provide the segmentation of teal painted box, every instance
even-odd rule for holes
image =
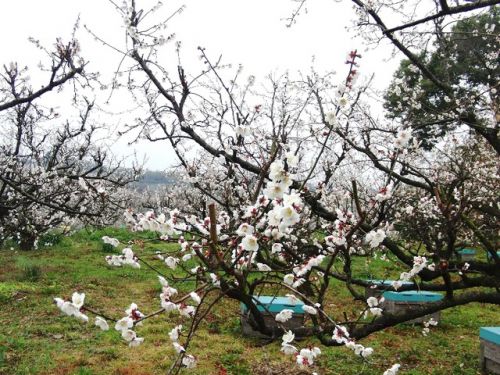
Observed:
[[[439,293],[427,291],[412,291],[396,292],[388,291],[383,293],[385,300],[399,301],[408,302],[435,302],[439,301],[444,297]]]
[[[254,296],[253,299],[256,304],[259,311],[264,312],[278,313],[284,309],[291,309],[294,313],[303,314],[304,312],[302,308],[304,304],[302,301],[292,302],[290,298],[286,297],[272,296]],[[240,303],[242,313],[246,313],[246,307],[244,303]]]
[[[383,306],[385,311],[394,314],[400,314],[433,304],[439,303],[439,301],[443,299],[443,296],[439,293],[427,291],[414,291],[396,292],[388,291],[384,293],[383,292],[384,302]],[[439,323],[440,315],[440,311],[405,322],[409,324],[423,323],[432,319]]]
[[[258,309],[262,313],[266,326],[272,329],[277,329],[279,326],[275,319],[275,316],[284,309],[288,309],[294,311],[291,319],[284,323],[279,323],[279,325],[286,329],[295,329],[303,326],[304,320],[304,312],[303,308],[304,304],[302,301],[293,301],[287,297],[273,296],[255,296],[253,297]],[[244,335],[255,337],[267,337],[252,328],[250,321],[252,318],[244,303],[240,303],[242,331]]]
[[[474,260],[474,259],[476,255],[476,249],[464,248],[460,250],[459,249],[458,253],[461,259],[464,261]]]
[[[500,345],[500,327],[481,327],[480,330],[480,338],[489,341],[498,345]]]
[[[487,372],[495,374],[500,374],[500,327],[480,327],[480,359],[481,369],[483,372]]]
[[[373,284],[365,287],[365,298],[373,297],[377,297],[381,295],[385,291],[391,290],[393,289],[392,285],[395,280],[381,280],[371,279],[366,282]],[[411,282],[402,282],[402,286],[412,286],[415,284]]]

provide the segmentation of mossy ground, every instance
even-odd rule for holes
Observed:
[[[167,334],[174,325],[183,323],[179,317],[161,315],[153,318],[137,329],[139,336],[145,337],[145,342],[137,348],[129,348],[115,331],[102,332],[90,323],[84,324],[61,314],[52,302],[54,297],[69,297],[74,290],[86,292],[86,304],[120,317],[131,302],[136,302],[145,313],[159,309],[159,285],[153,271],[147,269],[111,268],[104,261],[105,254],[100,239],[104,234],[130,240],[134,235],[122,230],[109,228],[104,230],[82,231],[63,239],[56,245],[31,252],[22,252],[8,247],[0,251],[0,374],[77,374],[81,375],[114,374],[165,374],[174,356]],[[423,337],[419,326],[402,325],[373,335],[361,342],[364,346],[371,346],[376,350],[369,362],[364,362],[345,347],[322,348],[323,352],[313,370],[321,374],[380,374],[394,363],[402,363],[400,374],[478,374],[479,326],[500,325],[500,306],[472,304],[444,311],[439,326],[431,330],[429,337]],[[198,357],[198,366],[192,374],[307,374],[294,366],[293,359],[280,353],[280,342],[269,343],[241,337],[237,302],[225,301],[208,316],[193,342],[190,351]],[[333,283],[326,309],[341,320],[344,313],[350,314],[359,307],[340,283]],[[358,269],[381,276],[398,272],[395,267],[381,261],[372,261],[368,267],[362,258],[357,265]],[[180,290],[189,291],[191,284],[178,285]],[[154,253],[154,246],[148,245],[145,250],[150,254]],[[308,339],[298,345],[307,346]],[[152,255],[146,255],[147,259],[154,261]]]

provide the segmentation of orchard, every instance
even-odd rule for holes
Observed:
[[[155,191],[138,191],[133,184],[140,176],[141,168],[127,167],[98,143],[99,130],[108,124],[99,122],[99,104],[92,99],[92,88],[102,86],[98,72],[89,72],[76,38],[47,50],[46,82],[40,90],[30,85],[28,73],[15,63],[3,67],[0,86],[0,114],[2,130],[0,153],[0,241],[6,253],[17,247],[25,257],[51,248],[35,250],[41,238],[55,232],[68,235],[110,226],[121,227],[128,235],[108,233],[95,238],[108,253],[99,253],[99,266],[109,272],[142,274],[137,281],[129,277],[96,303],[84,282],[75,282],[73,289],[58,289],[49,308],[59,321],[75,319],[96,333],[107,330],[115,345],[139,353],[148,342],[148,323],[161,320],[164,339],[156,350],[165,352],[160,373],[228,373],[224,367],[207,371],[197,350],[204,332],[223,306],[225,320],[238,319],[238,339],[278,346],[278,356],[290,366],[283,373],[323,374],[352,373],[325,364],[324,355],[346,347],[353,359],[363,365],[366,374],[402,375],[409,369],[394,348],[381,359],[367,340],[397,326],[416,327],[420,336],[429,339],[440,331],[440,313],[476,306],[493,314],[488,326],[498,325],[500,297],[499,206],[499,124],[500,116],[499,69],[499,1],[340,1],[336,7],[353,7],[355,16],[350,31],[362,37],[366,46],[389,44],[400,65],[382,93],[362,71],[367,62],[361,48],[337,52],[344,69],[335,73],[309,72],[273,74],[260,81],[199,46],[197,71],[183,63],[183,47],[167,26],[184,14],[160,2],[147,10],[139,0],[109,1],[123,23],[123,45],[113,45],[89,27],[98,47],[111,49],[121,57],[110,89],[128,93],[141,110],[121,134],[164,144],[175,152],[176,162],[168,172],[173,182]],[[146,308],[131,297],[126,307],[116,305],[112,296],[124,297],[146,278],[155,285]],[[66,120],[43,102],[52,89],[69,96],[74,117]],[[285,22],[290,28],[307,16],[307,0],[292,2],[293,8]],[[70,249],[63,255],[79,267]],[[479,359],[465,367],[480,370]],[[80,323],[68,335],[78,334]],[[341,304],[335,299],[345,293]]]

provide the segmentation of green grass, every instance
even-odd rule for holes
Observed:
[[[108,228],[94,231],[84,230],[62,239],[55,245],[28,253],[10,249],[0,250],[0,374],[87,374],[165,374],[174,356],[167,334],[172,327],[183,322],[177,315],[154,317],[136,330],[140,336],[146,337],[141,347],[129,348],[115,331],[101,332],[92,323],[86,324],[62,315],[52,303],[54,297],[69,298],[74,291],[85,291],[86,305],[105,310],[110,315],[121,316],[131,302],[136,302],[145,314],[159,308],[159,286],[155,274],[148,269],[110,268],[103,259],[110,249],[104,252],[100,238],[104,235],[116,237],[125,242],[133,239],[135,235],[122,229]],[[467,306],[443,311],[440,325],[432,330],[428,337],[422,337],[421,327],[401,325],[373,335],[360,342],[366,346],[372,346],[376,351],[367,364],[345,347],[322,348],[323,352],[313,370],[321,374],[380,374],[394,363],[402,363],[401,374],[478,374],[479,326],[497,325],[500,314],[499,306],[472,304]],[[261,341],[242,337],[240,332],[237,302],[225,301],[207,316],[207,321],[198,332],[189,352],[198,357],[199,365],[191,374],[300,374],[292,359],[279,353],[280,342],[266,344]],[[334,318],[343,319],[343,314],[358,310],[359,304],[353,304],[347,290],[339,283],[334,282],[325,307]],[[378,260],[368,262],[365,258],[356,261],[355,268],[360,273],[375,274],[380,278],[397,274],[399,269],[390,263]],[[160,265],[153,258],[154,250],[162,247],[146,242],[145,257],[155,264]],[[26,266],[40,268],[37,278],[26,277]],[[191,282],[178,286],[181,291],[190,291]],[[303,340],[299,345],[318,344],[313,340]],[[144,233],[140,236],[145,240],[152,238],[152,233]]]

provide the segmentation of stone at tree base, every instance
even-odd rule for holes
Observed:
[[[294,303],[287,297],[267,296],[254,296],[255,302],[259,311],[261,310],[266,326],[273,329],[278,329],[278,324],[275,319],[275,316],[284,309],[289,309],[293,311],[293,314],[291,319],[284,323],[278,323],[282,326],[286,329],[294,329],[302,327],[304,322],[304,312],[303,308],[304,304],[301,300]],[[252,317],[244,304],[240,303],[241,313],[242,334],[248,336],[265,338],[266,336],[252,328],[249,321]]]
[[[480,364],[481,370],[485,373],[500,374],[500,327],[480,327]]]
[[[383,307],[384,311],[393,314],[400,314],[438,303],[443,297],[440,293],[425,291],[415,291],[395,292],[389,291],[383,293],[384,300]],[[405,322],[407,324],[423,323],[430,320],[432,318],[438,323],[440,319],[440,311]]]
[[[393,291],[394,289],[392,286],[394,280],[378,280],[372,279],[374,280],[366,280],[373,285],[365,287],[365,298],[367,299],[370,297],[378,297],[386,291]],[[411,282],[402,282],[402,286],[411,286],[415,284]]]

